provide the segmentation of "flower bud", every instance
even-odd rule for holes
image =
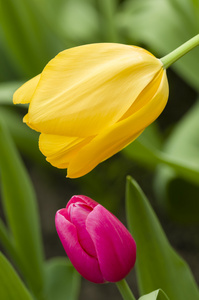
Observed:
[[[60,53],[48,63],[42,72],[19,88],[14,95],[13,103],[30,103],[28,113],[24,118],[24,122],[33,129],[40,132],[39,145],[41,151],[52,165],[59,168],[67,168],[67,177],[75,178],[85,175],[101,162],[118,152],[138,137],[146,127],[157,118],[165,107],[168,97],[168,86],[166,74],[162,62],[147,51],[139,47],[110,43],[100,43],[81,46],[69,49]]]
[[[72,197],[65,208],[57,211],[55,218],[56,229],[67,255],[78,272],[86,279],[96,283],[103,283],[107,281],[112,282],[116,282],[122,280],[128,274],[135,264],[136,256],[136,245],[134,240],[129,232],[123,224],[112,214],[101,205],[88,197],[80,195]]]

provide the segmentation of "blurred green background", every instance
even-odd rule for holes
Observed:
[[[37,194],[41,225],[46,258],[65,255],[60,242],[55,231],[54,222],[55,211],[65,206],[70,197],[75,194],[84,194],[101,203],[115,214],[125,223],[124,198],[126,176],[130,175],[136,179],[150,200],[171,243],[178,252],[183,256],[190,266],[199,284],[199,125],[199,105],[198,101],[199,83],[199,48],[195,49],[177,62],[167,71],[170,89],[169,101],[161,116],[134,142],[120,153],[99,165],[89,174],[81,178],[73,180],[65,178],[66,171],[56,169],[46,162],[44,156],[38,151],[38,135],[21,122],[28,107],[15,107],[12,103],[12,94],[22,83],[41,72],[47,62],[61,50],[83,44],[101,42],[114,42],[140,46],[146,48],[158,57],[162,57],[199,32],[199,0],[34,0],[0,0],[0,120],[5,123],[21,155],[30,175]],[[109,298],[120,299],[120,295],[114,285],[97,286],[83,281],[83,287],[79,299],[94,299]],[[128,279],[136,286],[134,273]],[[1,218],[5,217],[1,206]]]

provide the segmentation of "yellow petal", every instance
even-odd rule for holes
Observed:
[[[101,131],[117,122],[131,106],[141,92],[153,79],[162,67],[162,63],[148,52],[140,48],[118,44],[105,44],[94,44],[82,46],[66,50],[62,52],[49,62],[42,72],[41,78],[31,101],[29,109],[29,125],[44,133],[84,137],[98,134]]]
[[[74,157],[69,164],[67,172],[67,176],[71,178],[76,178],[84,175],[91,171],[98,164],[116,153],[122,149],[135,139],[143,130],[157,118],[164,108],[166,104],[168,97],[168,84],[166,76],[166,71],[162,70],[160,74],[161,81],[158,87],[157,86],[158,78],[155,85],[157,89],[155,92],[152,98],[146,105],[144,105],[132,115],[111,126],[105,130],[79,151]],[[146,88],[142,95],[145,99],[151,93],[151,89],[154,90],[153,81],[152,84],[147,87]]]
[[[42,133],[39,138],[39,147],[41,152],[46,156],[46,160],[52,164],[54,166],[58,168],[67,168],[69,163],[69,162],[76,153],[86,144],[91,140],[91,138],[81,139],[83,138],[71,137],[60,136],[54,135],[44,134]]]
[[[30,128],[36,131],[38,131],[37,128],[33,127],[35,126],[29,123],[29,114],[27,113],[23,118],[23,122],[27,124]]]
[[[32,97],[34,93],[40,79],[40,74],[36,76],[35,77],[28,81],[24,84],[14,93],[13,98],[13,103],[16,104],[23,104],[30,103]]]
[[[122,117],[119,121],[123,120],[127,118],[139,110],[149,102],[153,98],[157,91],[160,85],[162,80],[165,80],[161,77],[163,77],[163,69],[161,69],[156,75],[153,79],[143,90],[139,95],[131,106]],[[166,78],[165,76],[164,78]],[[166,80],[167,82],[167,79]]]
[[[29,121],[29,118],[28,113],[23,117],[23,122],[26,123],[30,122]]]

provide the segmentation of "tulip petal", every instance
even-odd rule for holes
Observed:
[[[77,233],[76,227],[71,223],[64,217],[64,213],[65,209],[62,209],[57,212],[55,217],[55,221],[57,232],[65,250],[69,258],[74,266],[81,275],[88,280],[97,283],[103,283],[104,281],[99,266],[97,259],[89,255],[84,251],[79,243]]]
[[[70,160],[81,148],[91,140],[91,137],[87,138],[69,137],[57,135],[44,134],[42,133],[39,138],[39,147],[41,152],[46,156],[46,160],[52,164],[54,166],[58,168],[67,168]]]
[[[67,204],[66,209],[68,209],[68,207],[69,207],[71,203],[75,203],[77,202],[85,204],[91,207],[92,208],[93,208],[98,205],[98,203],[92,199],[86,196],[82,195],[74,195],[69,201]]]
[[[66,50],[62,52],[49,62],[42,72],[40,81],[32,98],[29,109],[29,124],[38,130],[44,133],[83,137],[99,134],[98,133],[102,130],[112,125],[119,120],[122,116],[129,108],[144,88],[154,77],[162,67],[162,63],[148,52],[138,47],[124,45],[118,44],[104,43],[81,46]]]
[[[77,230],[79,243],[86,252],[91,256],[96,257],[96,253],[94,245],[90,236],[87,230],[86,229],[86,220],[88,215],[92,210],[92,208],[86,205],[79,202],[75,202],[77,203],[72,203],[68,208],[68,213],[70,217],[70,221],[74,224]]]
[[[32,97],[39,82],[41,76],[40,74],[36,76],[28,81],[24,84],[14,93],[13,98],[13,103],[16,104],[23,104],[30,103]]]
[[[157,118],[164,108],[166,104],[168,97],[168,85],[166,77],[166,72],[162,70],[161,75],[161,81],[154,95],[150,101],[144,105],[133,114],[117,123],[111,126],[98,135],[89,143],[83,147],[81,149],[71,161],[69,164],[67,171],[67,177],[74,178],[82,176],[88,173],[96,166],[101,162],[110,157],[116,153],[121,150],[130,143],[150,124]],[[146,88],[143,92],[139,97],[140,98],[145,97],[144,92],[148,96],[147,88],[150,90],[151,85],[153,89],[153,83]]]
[[[134,135],[133,134],[128,137],[125,137],[124,139],[113,136],[108,130],[104,132],[99,136],[91,143],[86,146],[68,163],[67,168],[67,178],[77,178],[85,175],[91,171],[100,163],[104,161],[115,154],[121,150],[137,138],[141,134],[143,130],[142,130]],[[80,163],[81,160],[81,165]]]
[[[37,128],[33,127],[35,126],[31,124],[30,126],[29,119],[29,114],[27,113],[23,118],[23,122],[27,124],[25,125],[27,125],[32,129],[36,131],[38,131]]]
[[[98,204],[88,216],[86,223],[86,227],[93,241],[96,250],[100,268],[104,279],[111,282],[116,282],[123,279],[130,271],[133,267],[135,263],[136,255],[136,246],[135,242],[130,234],[123,224],[113,215],[102,206]]]

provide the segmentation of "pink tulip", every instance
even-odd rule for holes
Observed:
[[[134,240],[129,232],[123,224],[112,214],[102,206],[93,200],[85,196],[79,195],[71,198],[66,207],[57,211],[55,218],[55,223],[58,235],[69,258],[76,269],[86,279],[96,283],[102,283],[107,281],[112,282],[116,282],[122,280],[128,274],[135,264],[136,254],[136,245]]]

